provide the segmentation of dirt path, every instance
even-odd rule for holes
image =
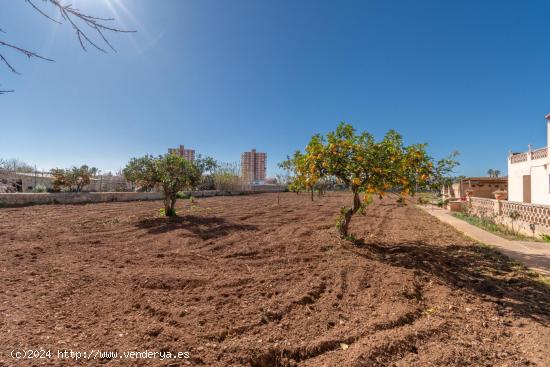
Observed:
[[[278,206],[276,193],[256,196],[211,198],[177,204],[181,217],[173,221],[157,217],[160,202],[114,203],[67,206],[42,206],[0,209],[0,366],[30,366],[37,361],[15,361],[8,354],[14,348],[32,348],[119,351],[188,351],[191,358],[182,360],[134,359],[84,361],[78,365],[133,366],[294,366],[499,366],[550,365],[550,290],[535,276],[519,268],[494,251],[478,247],[451,228],[412,206],[402,207],[388,200],[371,204],[365,217],[353,218],[352,230],[361,240],[354,244],[338,239],[332,225],[339,207],[350,202],[350,196],[333,194],[311,203],[306,195],[283,194]],[[38,365],[59,366],[76,365],[74,361],[51,358]]]
[[[544,275],[550,277],[550,244],[538,242],[518,241],[508,240],[484,230],[455,217],[450,213],[443,209],[435,207],[420,207],[428,213],[442,221],[449,224],[459,231],[476,240],[487,245],[497,248],[498,250],[534,270],[539,272]]]

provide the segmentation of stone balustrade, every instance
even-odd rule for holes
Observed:
[[[534,160],[546,158],[548,157],[548,152],[550,148],[546,147],[522,153],[511,154],[509,158],[510,159],[510,163],[514,164],[517,163],[525,162],[529,160]]]
[[[534,204],[528,204],[519,202],[503,201],[483,198],[471,197],[469,200],[469,206],[471,214],[482,217],[492,217],[496,222],[510,226],[515,226],[515,229],[522,233],[527,235],[550,234],[550,206]]]

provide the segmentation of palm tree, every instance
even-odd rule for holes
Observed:
[[[491,169],[490,168],[487,172],[488,176],[490,177],[494,177],[495,173],[495,170]]]
[[[498,178],[501,173],[501,171],[499,170],[494,170],[494,177]]]

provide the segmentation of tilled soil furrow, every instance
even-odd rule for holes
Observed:
[[[350,194],[328,193],[312,202],[308,194],[281,193],[178,201],[176,219],[160,218],[158,212],[162,202],[142,202],[39,206],[0,209],[0,365],[31,366],[33,361],[14,361],[9,355],[9,348],[133,351],[189,351],[191,358],[184,360],[101,360],[86,365],[149,366],[233,366],[403,366],[550,365],[550,314],[550,287],[506,258],[475,243],[411,205],[398,205],[393,198],[377,199],[367,207],[366,214],[352,217],[351,232],[357,240],[351,242],[339,238],[333,226],[340,207],[352,204]],[[49,365],[75,365],[75,361],[51,361]]]

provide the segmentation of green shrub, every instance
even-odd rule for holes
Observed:
[[[160,208],[159,211],[159,216],[162,217],[166,216],[169,217],[173,217],[177,215],[177,213],[175,209],[171,209],[165,210],[165,208]]]
[[[164,212],[166,216],[172,216],[176,215],[175,206],[180,191],[192,189],[200,182],[201,172],[197,165],[175,154],[168,154],[162,156],[154,157],[149,155],[139,158],[134,158],[129,162],[124,170],[124,175],[127,180],[142,188],[148,188],[157,187],[161,189],[164,195]]]
[[[47,192],[47,189],[45,185],[41,184],[37,184],[32,190],[33,193],[43,193]]]
[[[184,192],[181,191],[177,193],[176,196],[177,199],[186,199],[190,198],[190,195]]]

